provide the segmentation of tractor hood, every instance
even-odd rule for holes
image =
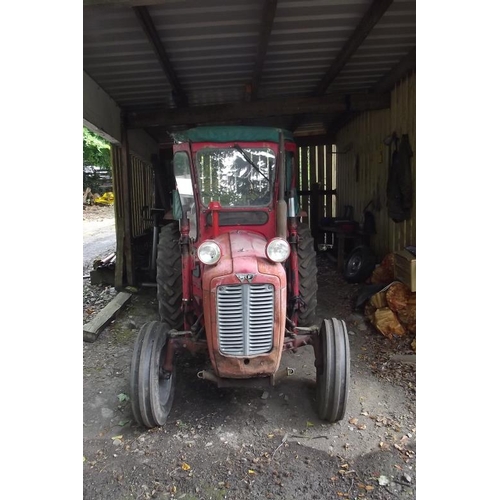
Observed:
[[[243,378],[269,376],[275,373],[279,367],[283,345],[287,304],[286,297],[287,288],[285,267],[281,264],[270,261],[266,256],[267,239],[259,234],[242,230],[220,234],[214,239],[221,248],[221,258],[217,264],[204,266],[202,272],[203,303],[207,341],[212,364],[216,375],[223,378]],[[250,345],[255,346],[255,353],[250,350]],[[239,347],[232,353],[233,348],[237,343]],[[265,345],[263,351],[258,351],[261,345]],[[228,295],[228,289],[236,290]],[[223,297],[218,304],[219,293]],[[274,311],[270,317],[266,311]],[[219,314],[223,318],[219,324]]]
[[[283,265],[269,260],[266,255],[267,239],[260,234],[243,230],[229,232],[221,234],[213,240],[221,247],[221,258],[217,264],[212,266],[204,266],[203,275],[204,288],[210,286],[211,279],[232,274],[243,274],[247,273],[257,275],[261,274],[278,276],[281,280],[285,281],[285,271]]]
[[[227,233],[228,238],[225,243],[221,242],[222,245],[226,244],[226,249],[229,251],[230,255],[233,259],[251,257],[259,257],[266,258],[265,250],[267,243],[266,239],[261,235],[256,233],[245,231],[239,231],[235,232]]]

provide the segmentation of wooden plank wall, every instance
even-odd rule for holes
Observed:
[[[122,152],[120,147],[112,144],[111,147],[112,173],[114,200],[115,223],[116,237],[116,247],[115,280],[115,287],[119,288],[123,285],[125,277],[125,247],[124,240],[125,222],[126,206],[125,208],[126,199],[124,192],[124,180],[121,174],[122,170]]]
[[[416,198],[415,194],[416,176],[416,82],[415,72],[397,84],[391,94],[391,108],[387,110],[365,112],[347,125],[337,135],[336,147],[340,153],[337,157],[337,210],[340,211],[345,204],[353,205],[355,220],[361,221],[364,207],[372,200],[370,208],[375,217],[377,233],[371,240],[372,247],[380,259],[387,253],[401,249],[409,245],[416,245]],[[400,139],[403,134],[408,134],[413,153],[412,161],[413,185],[413,204],[411,220],[400,223],[393,222],[388,215],[386,194],[388,174],[389,149],[382,141],[394,131]]]
[[[134,238],[144,234],[153,227],[153,223],[151,219],[151,215],[149,209],[153,207],[154,199],[154,184],[153,169],[151,163],[146,163],[131,153],[130,157],[131,165],[131,206],[132,228],[132,237]],[[143,207],[148,207],[148,211],[143,213]]]
[[[142,207],[152,208],[154,199],[154,181],[152,165],[143,161],[133,154],[129,154],[129,176],[124,169],[124,154],[119,146],[112,145],[112,165],[113,191],[115,195],[115,219],[117,236],[115,274],[115,287],[120,288],[126,284],[133,284],[135,279],[133,240],[145,234],[153,225],[149,212],[144,212]]]
[[[324,145],[322,146],[314,146],[300,147],[298,152],[299,164],[298,169],[299,187],[299,191],[311,191],[313,183],[319,183],[319,189],[326,190],[333,190],[336,186],[336,164],[335,145]],[[335,195],[322,195],[320,201],[320,206],[324,206],[323,217],[336,217],[336,210]],[[299,197],[300,206],[301,210],[307,212],[307,220],[310,226],[311,210],[309,195],[304,194]],[[332,235],[325,235],[324,243],[329,244],[333,243]]]

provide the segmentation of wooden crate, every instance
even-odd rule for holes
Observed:
[[[410,288],[412,292],[416,292],[416,257],[407,250],[396,251],[395,254],[394,269],[395,279],[399,280],[405,284]]]

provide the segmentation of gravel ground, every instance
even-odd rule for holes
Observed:
[[[102,285],[90,285],[90,278],[83,278],[83,322],[86,323],[100,311],[117,293],[114,287]],[[83,214],[84,242],[88,241],[89,247],[92,241],[103,227],[109,227],[114,224],[114,206],[103,206],[91,205],[84,207]],[[106,248],[99,253],[95,254],[89,262],[84,262],[83,275],[88,276],[93,267],[93,261],[107,257],[117,248],[113,245]]]

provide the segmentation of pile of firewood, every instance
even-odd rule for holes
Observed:
[[[389,254],[383,260],[379,266],[374,270],[370,279],[371,283],[384,284],[388,284],[380,291],[371,297],[365,307],[365,315],[381,334],[391,339],[395,336],[402,336],[407,334],[416,335],[416,292],[411,292],[410,288],[402,282],[394,280],[394,254]],[[414,340],[412,346],[416,350],[416,341]]]

